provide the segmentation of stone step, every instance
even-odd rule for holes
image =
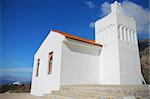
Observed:
[[[68,96],[63,95],[65,96],[61,95],[57,95],[49,94],[51,95],[47,95],[42,98],[45,99],[150,99],[150,97],[141,97],[137,96],[139,97],[131,96],[103,96],[95,97],[81,96],[72,96],[66,95]]]
[[[85,96],[81,96],[66,94],[68,95],[56,94],[52,94],[44,96],[44,99],[99,99],[97,98]]]
[[[73,97],[78,96],[83,97],[81,96],[86,97],[90,97],[96,99],[98,98],[99,99],[99,97],[123,97],[120,95],[121,96],[117,95],[119,96],[114,96],[107,94],[91,93],[78,92],[74,92],[62,91],[53,91],[52,94],[54,95],[58,95],[71,96]]]
[[[72,97],[66,96],[56,95],[51,94],[43,96],[43,99],[75,99]]]
[[[76,93],[74,92],[78,93],[76,92],[81,93],[86,93],[90,94],[88,93],[96,94],[105,95],[120,96],[149,96],[149,88],[150,86],[148,85],[70,85],[72,86],[66,85],[68,86],[61,86],[60,89],[61,92],[69,92]]]
[[[125,95],[116,95],[118,94],[114,95],[105,94],[93,93],[87,93],[81,92],[83,93],[75,92],[71,92],[57,91],[53,91],[52,94],[55,95],[67,96],[76,97],[76,96],[83,97],[87,97],[93,99],[149,99],[150,97],[148,96],[139,96]]]
[[[52,91],[51,94],[43,96],[46,97],[43,99],[150,99],[149,94],[149,85],[68,85],[66,86],[62,86],[61,85],[60,90]]]
[[[124,97],[120,96],[102,96],[96,97],[82,96],[74,95],[68,94],[64,95],[60,94],[52,94],[44,96],[44,99],[125,99]],[[132,97],[126,99],[136,99],[135,97],[130,98]],[[140,99],[140,98],[139,97],[139,99]],[[142,98],[141,97],[141,99],[142,99]]]
[[[53,91],[52,93],[53,95],[57,95],[70,96],[74,97],[78,96],[83,97],[81,96],[85,97],[85,96],[93,98],[98,98],[99,95],[95,94],[90,94],[82,92],[83,93],[78,92],[74,92],[60,91]]]

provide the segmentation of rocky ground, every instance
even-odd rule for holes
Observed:
[[[150,84],[150,39],[145,39],[147,40],[140,40],[139,43],[140,59],[141,63],[141,67],[142,73],[147,84]]]

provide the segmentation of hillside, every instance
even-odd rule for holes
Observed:
[[[140,39],[139,44],[140,58],[141,64],[142,73],[147,84],[150,84],[150,72],[149,74],[150,70],[149,72],[150,68],[150,59],[149,61],[150,57],[149,58],[150,54],[149,51],[150,53],[150,40],[148,39],[144,39],[146,40],[141,40]]]
[[[149,58],[150,54],[150,39],[146,39],[144,40],[139,40],[139,45],[140,57],[141,65],[142,73],[147,84],[150,84],[150,72],[149,74],[150,70],[149,72],[150,68],[150,59],[149,61],[150,57]]]

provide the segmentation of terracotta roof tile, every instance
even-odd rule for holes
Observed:
[[[74,35],[68,34],[68,33],[57,30],[51,30],[57,33],[59,33],[63,35],[67,38],[74,39],[72,40],[76,40],[90,44],[96,45],[99,46],[103,46],[97,43],[93,40],[89,40],[82,38],[79,37]]]

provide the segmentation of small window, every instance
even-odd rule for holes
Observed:
[[[49,53],[48,66],[48,74],[51,74],[52,72],[52,68],[53,56],[53,52],[52,52],[50,53]]]
[[[40,60],[40,59],[37,60],[36,73],[36,77],[38,77],[39,70]]]

